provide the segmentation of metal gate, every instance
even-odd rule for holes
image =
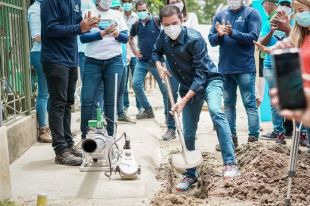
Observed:
[[[29,0],[0,0],[0,88],[1,106],[3,114],[0,116],[5,122],[24,114],[30,114],[32,107],[31,100],[35,93],[31,91],[30,75],[29,52],[29,38],[27,18],[27,11]]]

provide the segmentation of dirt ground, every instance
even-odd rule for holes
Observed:
[[[158,206],[187,205],[191,206],[202,205],[208,205],[212,206],[221,205],[239,206],[258,205],[282,206],[287,193],[289,152],[288,147],[269,142],[259,143],[255,143],[242,145],[238,150],[236,154],[241,175],[237,178],[224,181],[222,177],[222,162],[220,153],[214,154],[204,154],[204,162],[199,168],[200,175],[197,187],[187,192],[182,193],[176,192],[175,187],[181,175],[182,171],[178,171],[169,164],[164,165],[159,169],[157,178],[162,182],[163,190],[156,195],[152,201],[151,206]],[[305,152],[299,151],[297,166],[297,174],[293,181],[292,192],[292,205],[297,206],[303,206],[310,205],[310,156]]]

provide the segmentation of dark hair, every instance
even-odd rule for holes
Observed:
[[[182,0],[182,1],[184,5],[183,11],[181,11],[182,15],[185,21],[187,18],[187,12],[185,0]],[[169,5],[170,4],[170,0],[167,0],[166,3],[166,5]]]
[[[177,15],[180,19],[181,21],[182,19],[182,13],[181,13],[179,8],[177,6],[173,5],[167,5],[161,9],[160,12],[159,16],[161,23],[164,17],[169,17],[174,15],[177,14]]]
[[[135,3],[135,7],[137,11],[137,7],[141,5],[146,5],[148,7],[146,2],[143,0],[139,0]]]

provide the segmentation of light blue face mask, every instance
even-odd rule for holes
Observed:
[[[139,18],[139,19],[144,20],[148,17],[148,12],[147,11],[143,11],[141,12],[137,12],[137,14]]]
[[[124,11],[128,11],[127,12],[132,10],[133,5],[131,4],[133,3],[123,3],[123,7]]]
[[[297,13],[295,15],[295,19],[297,24],[301,26],[306,28],[309,27],[310,27],[310,11],[303,11],[305,12]]]

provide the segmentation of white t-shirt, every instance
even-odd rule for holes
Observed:
[[[81,0],[81,10],[83,14],[85,10],[89,10],[96,7],[95,6],[95,5],[93,1],[91,0]],[[86,44],[81,43],[80,38],[78,38],[78,52],[82,52],[83,53],[85,52]]]
[[[138,15],[134,12],[132,11],[130,16],[128,18],[125,14],[125,12],[123,12],[123,15],[129,29],[129,33],[133,24],[134,25],[139,19]],[[130,46],[129,41],[127,44],[127,56],[131,57],[129,58],[135,57],[135,56]],[[134,40],[134,44],[136,45],[137,48],[137,40],[135,36]]]
[[[125,12],[123,12],[123,15],[129,29],[130,32],[132,26],[135,22],[139,20],[139,18],[137,14],[135,12],[131,11],[131,14],[128,18],[125,14]]]
[[[102,40],[95,41],[87,44],[85,52],[85,56],[101,60],[107,60],[122,54],[122,52],[121,43],[114,38],[114,37],[110,35],[102,37]],[[109,9],[109,10],[104,12],[100,11],[95,8],[91,10],[91,15],[96,16],[100,15],[102,20],[103,19],[111,19],[115,21],[116,21],[119,32],[124,31],[128,31],[128,28],[126,23],[121,12],[116,10]],[[97,32],[101,30],[98,28],[94,28],[89,31],[92,32]],[[86,13],[88,12],[87,10]]]
[[[183,26],[197,30],[199,25],[197,15],[195,13],[189,12],[187,14],[187,19],[184,23],[183,21]]]

